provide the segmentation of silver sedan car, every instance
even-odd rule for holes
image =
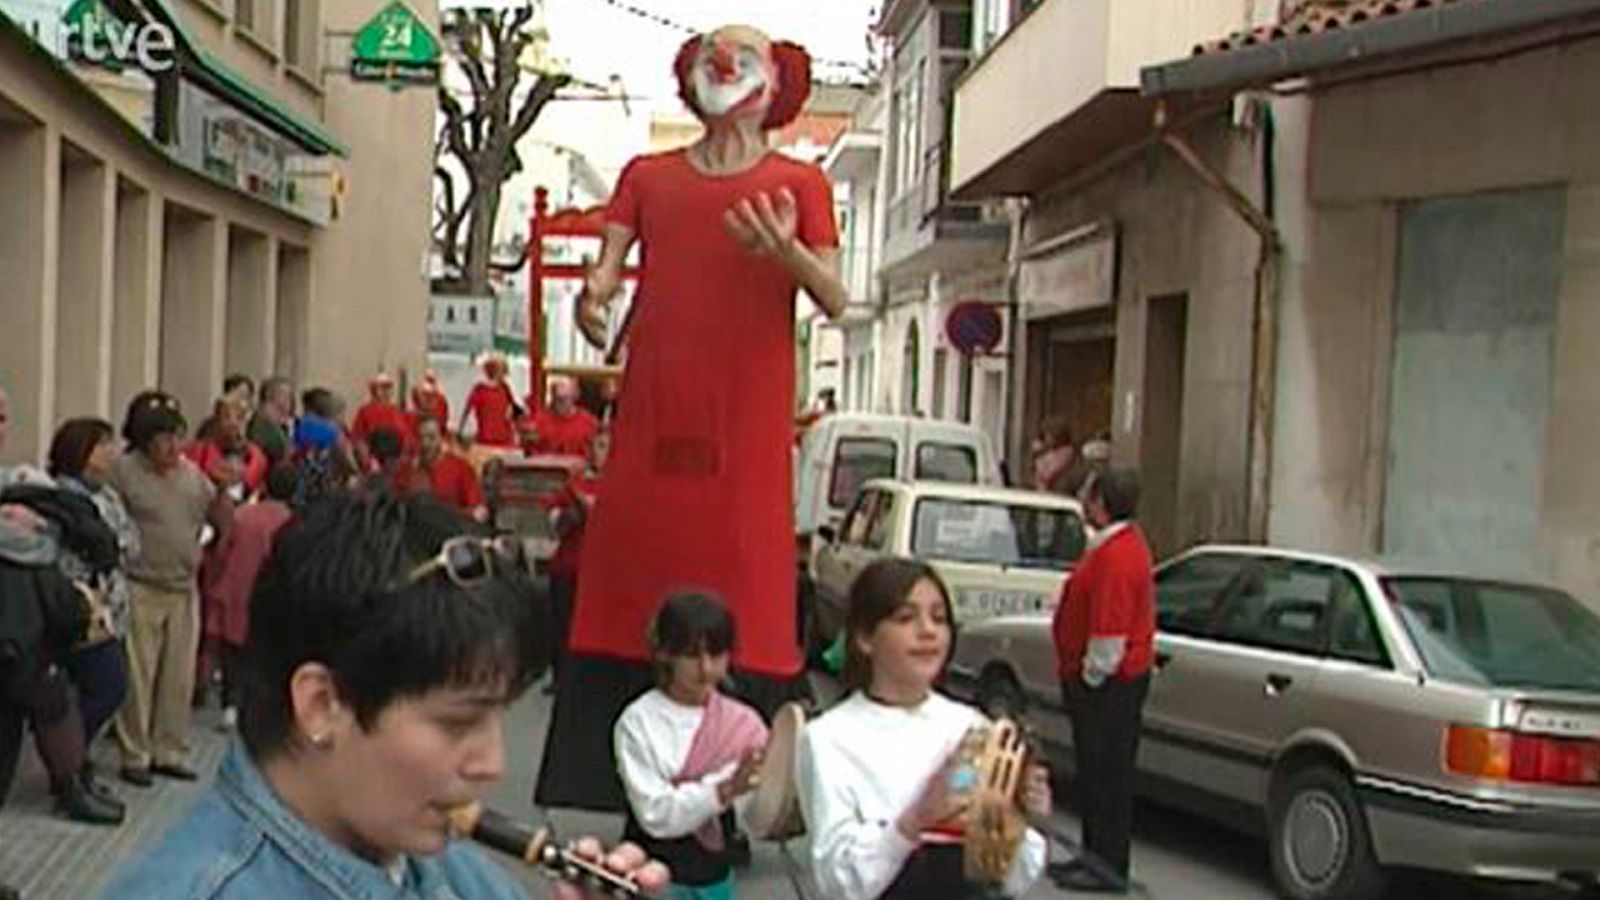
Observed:
[[[1446,572],[1260,547],[1204,546],[1171,560],[1159,568],[1156,668],[1145,712],[1138,766],[1141,789],[1156,799],[1267,834],[1274,878],[1283,895],[1300,900],[1379,897],[1390,866],[1417,867],[1496,879],[1557,883],[1600,892],[1600,617],[1570,596],[1553,588],[1472,578]],[[969,689],[990,714],[1021,713],[1055,749],[1071,748],[1047,616],[990,619],[961,633],[951,668],[952,686]]]

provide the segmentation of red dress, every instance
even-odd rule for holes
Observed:
[[[646,625],[663,595],[691,586],[716,591],[727,600],[739,626],[734,665],[758,675],[787,679],[802,670],[795,635],[795,570],[791,456],[795,379],[793,332],[797,282],[778,262],[752,254],[726,231],[722,217],[732,205],[759,192],[788,188],[798,203],[800,240],[815,250],[838,246],[831,185],[819,168],[772,153],[746,173],[716,178],[696,171],[681,151],[634,159],[624,171],[606,217],[633,229],[641,242],[642,274],[614,434],[614,445],[585,536],[572,643],[573,652],[645,661]]]
[[[513,395],[510,388],[504,382],[494,383],[479,382],[473,387],[466,401],[467,410],[474,415],[477,424],[475,441],[482,446],[511,447],[516,445],[513,423],[514,415]]]

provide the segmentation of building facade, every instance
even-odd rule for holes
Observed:
[[[12,398],[11,459],[38,459],[58,421],[80,414],[120,418],[122,404],[138,390],[158,385],[178,396],[195,419],[203,416],[225,373],[279,374],[348,390],[378,369],[418,368],[424,356],[433,99],[431,89],[397,90],[349,78],[350,36],[388,4],[366,0],[0,0],[0,206],[8,229],[0,236],[0,261],[9,277],[0,292],[0,328],[14,337],[0,358],[0,380]],[[427,2],[412,8],[425,27],[437,27],[437,9]]]
[[[1551,580],[1593,603],[1600,601],[1600,487],[1583,458],[1600,433],[1600,352],[1600,43],[1593,31],[1600,3],[1521,4],[1445,2],[1431,12],[1371,3],[1306,4],[1291,13],[1296,51],[1272,63],[1284,40],[1269,33],[1208,42],[1198,56],[1148,71],[1146,88],[1167,97],[1292,85],[1274,92],[1277,223],[1284,239],[1275,392],[1269,537],[1275,542],[1353,553],[1395,555],[1494,576]]]
[[[1140,66],[1183,54],[1197,41],[1247,25],[1250,11],[1232,2],[1199,2],[1175,6],[1150,0],[1044,0],[1035,4],[980,2],[977,60],[955,91],[950,176],[954,197],[973,200],[1014,197],[1015,225],[1007,273],[1016,328],[1008,344],[1014,390],[1007,437],[1015,477],[1026,475],[1029,445],[1047,419],[1064,419],[1075,441],[1110,440],[1115,460],[1140,466],[1147,491],[1141,514],[1157,552],[1170,552],[1202,538],[1244,538],[1251,534],[1253,331],[1261,237],[1205,178],[1213,175],[1255,201],[1265,185],[1260,132],[1221,102],[1175,106],[1168,129],[1158,128],[1156,102],[1139,95]]]
[[[888,45],[882,82],[888,101],[879,192],[885,215],[877,270],[885,300],[878,329],[878,410],[970,422],[987,429],[997,448],[1003,448],[1008,390],[1005,356],[991,352],[968,352],[949,339],[948,318],[958,306],[977,304],[995,309],[1008,329],[1007,278],[1008,220],[1000,203],[960,201],[951,193],[951,97],[974,56],[975,10],[971,0],[900,0],[886,4],[876,27]]]

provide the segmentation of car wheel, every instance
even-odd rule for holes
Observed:
[[[1384,895],[1387,879],[1372,850],[1366,818],[1348,778],[1331,767],[1316,765],[1291,772],[1273,792],[1270,809],[1270,856],[1275,881],[1282,895],[1293,900],[1376,900]]]
[[[1006,718],[1014,720],[1021,716],[1025,709],[1025,698],[1015,679],[1009,672],[999,668],[992,668],[985,671],[980,679],[976,699],[979,709],[987,716],[992,719]]]

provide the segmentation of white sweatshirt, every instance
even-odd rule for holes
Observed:
[[[704,715],[705,708],[680,704],[655,688],[628,705],[614,728],[614,744],[619,771],[634,816],[644,831],[657,839],[669,840],[688,836],[724,810],[718,800],[717,786],[731,776],[737,765],[734,761],[696,781],[674,786],[673,779],[682,769]]]
[[[985,720],[977,710],[934,693],[914,710],[878,704],[857,692],[804,728],[796,760],[796,775],[802,809],[811,837],[812,868],[823,897],[833,900],[875,900],[892,885],[918,844],[902,836],[894,822],[915,802],[926,782],[958,746],[969,729]],[[1029,828],[1004,885],[1007,895],[1022,896],[1040,876],[1047,858],[1047,844],[1041,835]]]

